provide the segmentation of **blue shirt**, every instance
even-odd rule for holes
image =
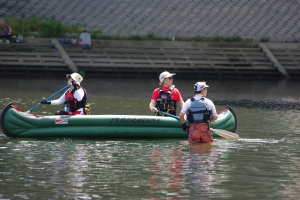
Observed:
[[[91,38],[89,33],[85,32],[81,33],[81,34],[79,38],[80,39],[81,39],[83,46],[84,44],[91,45]]]

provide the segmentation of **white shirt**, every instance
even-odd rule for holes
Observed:
[[[212,116],[217,116],[217,114],[214,103],[211,100],[204,97],[204,101],[206,104],[207,109],[212,111],[211,112]],[[188,99],[184,104],[181,111],[182,113],[186,113],[189,109],[191,105],[191,99]],[[200,100],[203,96],[200,94],[196,94],[193,98],[196,100]]]
[[[83,99],[84,95],[84,90],[81,88],[79,88],[79,89],[75,91],[73,95],[75,99],[78,99],[76,100],[81,101]],[[58,105],[64,103],[66,101],[65,94],[65,92],[59,99],[51,101],[51,105]],[[76,111],[81,111],[80,115],[81,114],[82,115],[84,114],[83,109],[85,108],[80,108]]]

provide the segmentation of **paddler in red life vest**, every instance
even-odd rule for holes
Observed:
[[[176,115],[176,103],[179,102],[181,109],[182,107],[184,102],[180,93],[178,89],[173,84],[173,76],[177,74],[174,73],[172,74],[166,71],[160,74],[159,79],[161,87],[155,89],[152,94],[151,100],[149,106],[150,110],[158,115],[163,115],[156,111],[158,111],[158,110],[174,115]]]
[[[72,84],[71,86],[59,99],[50,101],[42,100],[41,104],[55,105],[59,105],[63,103],[65,104],[65,108],[64,111],[58,111],[54,114],[57,115],[85,115],[85,107],[87,96],[86,98],[86,93],[85,89],[80,86],[80,84],[83,79],[81,75],[77,73],[71,73],[73,74],[68,74],[66,75],[68,82],[68,84]]]
[[[210,129],[210,123],[218,119],[218,116],[214,104],[211,100],[206,98],[208,85],[206,85],[206,82],[197,82],[194,86],[195,95],[193,98],[189,99],[185,102],[181,111],[179,115],[182,125],[182,129],[187,132],[189,132],[188,136],[188,140],[190,144],[197,143],[209,143],[213,142],[213,138],[212,133]],[[185,116],[188,111],[187,117],[190,125],[189,128],[185,120]]]

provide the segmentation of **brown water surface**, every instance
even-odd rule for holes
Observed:
[[[207,97],[214,101],[218,110],[229,104],[236,112],[238,119],[238,127],[237,132],[241,138],[236,141],[218,139],[210,145],[200,145],[190,146],[186,140],[105,140],[60,138],[54,139],[38,139],[8,138],[0,132],[0,199],[247,199],[298,199],[300,192],[300,161],[299,152],[300,132],[299,113],[300,109],[299,94],[300,82],[283,81],[279,82],[241,81],[208,81],[209,88]],[[152,115],[148,107],[153,89],[158,86],[158,80],[141,79],[119,79],[91,80],[87,78],[81,83],[87,90],[92,114],[117,114]],[[24,110],[28,110],[37,104],[44,98],[48,97],[65,86],[67,82],[63,79],[44,79],[36,80],[0,79],[0,111],[8,102],[13,102]],[[201,80],[182,81],[175,78],[174,83],[181,92],[184,100],[192,96],[194,83]],[[34,112],[46,115],[62,109],[62,106],[43,105],[34,110]]]

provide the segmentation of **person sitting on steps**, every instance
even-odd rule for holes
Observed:
[[[89,33],[87,32],[85,31],[87,30],[83,30],[83,31],[80,36],[79,39],[78,44],[79,42],[79,44],[82,48],[83,49],[90,49],[91,45],[91,37]]]
[[[10,26],[6,24],[5,20],[4,19],[0,19],[0,40],[5,39],[10,42],[7,43],[11,42],[12,34],[12,30]]]

